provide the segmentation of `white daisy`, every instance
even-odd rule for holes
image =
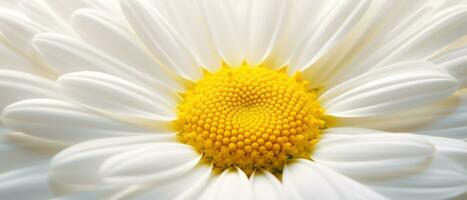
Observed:
[[[467,84],[467,6],[465,1],[315,0],[288,1],[284,0],[123,0],[119,1],[97,0],[21,0],[1,1],[0,20],[0,108],[2,112],[0,124],[0,199],[261,199],[464,199],[467,188],[467,90],[462,90]]]

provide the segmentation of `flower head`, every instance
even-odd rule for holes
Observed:
[[[462,2],[434,1],[350,0],[346,1],[226,0],[122,0],[118,1],[96,0],[25,0],[0,3],[0,111],[0,199],[48,199],[52,198],[117,199],[236,199],[244,200],[281,199],[465,199],[467,188],[467,94],[464,88],[467,84],[467,9]]]

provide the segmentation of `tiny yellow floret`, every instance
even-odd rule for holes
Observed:
[[[289,77],[285,72],[272,70],[263,66],[252,67],[245,64],[237,68],[225,67],[214,73],[208,73],[183,95],[183,101],[178,107],[178,117],[177,124],[179,128],[178,138],[184,143],[191,145],[202,154],[205,161],[212,163],[216,169],[223,170],[233,167],[237,167],[250,174],[259,169],[264,169],[276,174],[281,173],[284,165],[289,159],[298,158],[309,158],[314,146],[317,142],[320,132],[324,128],[323,111],[318,102],[316,92],[307,88],[306,83],[301,81],[298,74]]]

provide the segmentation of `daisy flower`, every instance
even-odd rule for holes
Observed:
[[[0,2],[0,199],[178,199],[303,200],[372,199],[467,199],[467,91],[463,90],[467,85],[467,1],[416,0],[412,1],[380,0],[143,0],[6,0]]]

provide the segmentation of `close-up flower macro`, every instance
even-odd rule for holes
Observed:
[[[467,193],[467,0],[0,0],[0,200],[307,200],[466,200]]]

